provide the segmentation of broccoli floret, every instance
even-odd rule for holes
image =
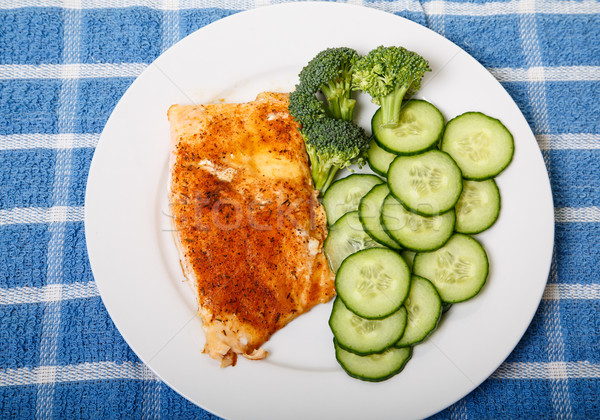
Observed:
[[[301,124],[301,127],[308,127],[313,122],[325,116],[325,113],[323,104],[315,95],[314,91],[307,90],[305,86],[299,84],[294,91],[290,93],[288,109],[294,119]]]
[[[341,47],[324,50],[315,56],[302,70],[299,75],[299,83],[294,91],[290,93],[288,110],[292,116],[300,125],[300,131],[304,139],[311,165],[312,177],[316,188],[322,194],[326,191],[339,169],[346,167],[356,162],[360,163],[369,145],[369,139],[364,130],[352,122],[355,102],[351,97],[351,69],[360,57],[353,49]],[[317,92],[323,93],[325,102],[316,96]]]
[[[423,57],[402,47],[387,47],[381,46],[369,52],[355,63],[353,70],[353,78],[352,83],[353,89],[364,91],[370,95],[373,103],[380,105],[382,114],[382,126],[393,126],[398,125],[403,98],[408,94],[413,94],[420,88],[421,80],[426,71],[430,70],[428,63]]]
[[[354,162],[362,163],[363,156],[369,146],[369,139],[363,129],[355,124],[344,120],[325,117],[316,120],[302,131],[305,141],[306,149],[310,159],[312,176],[316,189],[323,193],[328,188],[339,169],[350,166]]]
[[[300,84],[306,92],[316,93],[320,91],[325,97],[324,108],[327,115],[331,117],[352,121],[355,104],[355,100],[351,98],[352,90],[352,68],[359,58],[358,54],[354,49],[343,47],[325,49],[318,53],[302,70],[299,75]]]

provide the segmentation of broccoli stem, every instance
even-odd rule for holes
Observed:
[[[402,107],[402,102],[405,95],[408,90],[409,86],[405,85],[400,85],[387,95],[381,98],[382,126],[388,128],[397,126],[400,121],[400,114]]]
[[[321,195],[324,193],[331,183],[336,174],[339,169],[337,166],[329,163],[323,163],[319,157],[314,147],[307,147],[307,150],[311,165],[311,174],[314,184],[315,189],[319,191]]]
[[[315,185],[315,189],[319,190],[322,195],[329,186],[338,170],[337,166],[331,165],[327,165],[313,164],[311,170],[313,180]]]
[[[331,100],[327,100],[326,107],[325,107],[327,115],[334,118],[341,118],[341,106],[339,98],[331,98]]]
[[[350,85],[347,81],[346,83],[323,84],[320,87],[321,92],[325,95],[326,103],[325,107],[327,114],[331,117],[348,121],[352,121],[355,103],[354,99],[350,98]]]
[[[339,168],[335,166],[331,166],[326,177],[320,182],[321,185],[316,187],[317,190],[319,190],[321,195],[326,191],[332,182],[339,169]]]
[[[326,111],[329,116],[334,118],[341,119],[347,121],[352,121],[355,102],[353,99],[340,98],[336,98],[327,101]]]

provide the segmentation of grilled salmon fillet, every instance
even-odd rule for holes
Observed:
[[[168,112],[172,142],[170,164],[169,198],[175,238],[183,271],[195,293],[206,339],[204,352],[221,362],[221,366],[235,365],[238,353],[250,359],[262,359],[268,354],[261,346],[279,329],[317,304],[329,301],[334,294],[334,275],[330,270],[322,248],[326,233],[326,217],[313,186],[303,139],[287,110],[288,94],[260,93],[255,101],[240,104],[172,105]]]

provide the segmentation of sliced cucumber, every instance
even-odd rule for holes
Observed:
[[[474,181],[464,180],[462,193],[455,207],[456,215],[456,225],[455,230],[460,233],[473,234],[482,232],[492,226],[498,218],[500,211],[500,195],[499,190],[493,178],[485,181]]]
[[[371,174],[353,174],[349,176],[336,181],[328,188],[323,198],[322,203],[326,212],[329,225],[333,225],[340,217],[348,212],[358,210],[358,206],[363,196],[375,185],[384,183],[379,177]]]
[[[393,161],[388,172],[388,183],[391,193],[408,209],[416,213],[426,216],[441,214],[453,208],[460,196],[462,189],[462,178],[460,169],[449,155],[439,150],[431,150],[414,156],[400,156]]]
[[[411,288],[408,296],[404,304],[408,313],[408,323],[401,338],[395,345],[399,347],[411,346],[419,343],[426,339],[436,328],[441,317],[442,311],[442,302],[438,292],[430,281],[418,276],[412,276],[411,281]]]
[[[414,259],[416,255],[416,251],[407,250],[403,250],[400,255],[404,258],[408,265],[412,273],[412,270]]]
[[[378,247],[382,247],[382,245],[375,241],[365,232],[359,219],[358,211],[347,213],[338,220],[329,230],[328,235],[324,243],[324,250],[330,266],[333,272],[337,272],[343,260],[350,255],[363,249]]]
[[[467,300],[478,294],[485,283],[488,275],[489,264],[486,252],[478,241],[467,235],[456,233],[450,239],[442,248],[432,252],[418,253],[415,258],[413,270],[414,274],[430,280],[436,288],[444,302],[455,303]]]
[[[358,379],[375,382],[385,380],[402,371],[406,364],[410,359],[412,355],[412,347],[407,347],[399,348],[391,347],[383,352],[364,356],[358,355],[343,349],[338,343],[334,341],[336,357],[337,360],[344,370],[351,376]]]
[[[450,154],[457,163],[466,179],[481,180],[495,177],[508,166],[512,159],[514,151],[514,143],[513,136],[505,126],[498,120],[479,112],[467,112],[456,117],[448,123],[441,144],[441,149]]]
[[[335,284],[338,295],[348,309],[362,317],[370,319],[378,319],[383,318],[397,311],[405,300],[410,287],[410,271],[404,259],[394,251],[386,248],[371,248],[354,253],[343,261],[337,273]]]
[[[376,173],[381,176],[386,177],[388,170],[389,166],[393,160],[398,156],[383,149],[378,145],[374,139],[372,139],[367,154],[367,159],[369,167]]]
[[[406,308],[402,307],[397,311],[386,318],[374,320],[366,319],[357,315],[346,308],[341,299],[336,298],[333,307],[329,322],[330,327],[338,344],[346,350],[362,355],[377,353],[381,352],[398,342],[404,331],[407,324],[407,312]]]
[[[381,222],[381,212],[383,203],[390,191],[386,183],[375,186],[364,196],[359,205],[359,217],[365,232],[378,242],[388,247],[395,249],[399,249],[400,245],[387,234]]]
[[[391,194],[386,197],[382,206],[381,215],[381,220],[388,234],[403,247],[415,251],[429,251],[434,250],[444,245],[453,234],[455,222],[455,213],[453,209],[437,216],[422,216],[408,210],[397,200]]]
[[[381,122],[381,109],[377,110],[372,118],[371,127],[376,140],[382,149],[394,154],[409,155],[419,153],[432,147],[436,144],[442,135],[444,128],[444,119],[441,113],[435,106],[428,102],[423,100],[410,100],[403,103],[400,115],[400,121],[396,126],[392,127],[383,126]]]

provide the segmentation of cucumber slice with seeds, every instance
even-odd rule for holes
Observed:
[[[431,150],[415,156],[399,156],[391,164],[388,173],[388,184],[392,195],[411,211],[426,216],[431,216],[443,213],[453,208],[460,196],[462,189],[462,176],[460,170],[452,158],[447,154],[438,150]]]
[[[328,235],[324,243],[324,250],[330,266],[333,272],[337,272],[342,262],[348,256],[358,251],[369,248],[378,247],[382,247],[382,245],[375,241],[365,232],[359,219],[358,211],[347,213],[338,220],[329,230]]]
[[[391,347],[383,352],[365,356],[358,355],[341,348],[338,343],[334,341],[336,359],[345,371],[351,376],[358,379],[375,382],[386,380],[402,371],[406,364],[410,359],[412,355],[412,347],[407,347],[399,348]]]
[[[507,167],[511,161],[514,153],[514,140],[512,135],[509,131],[499,120],[478,112],[467,112],[456,117],[448,123],[441,143],[441,149],[451,155],[462,171],[464,177],[468,179],[479,180],[489,179],[495,177]]]
[[[345,259],[338,270],[335,282],[337,294],[349,310],[364,318],[373,319],[383,318],[397,311],[406,299],[410,286],[410,271],[407,264],[401,256],[394,251],[386,248],[371,248],[354,253]]]
[[[421,277],[413,275],[411,279],[411,288],[408,296],[404,304],[408,313],[408,320],[406,328],[401,338],[395,345],[399,347],[411,346],[419,343],[426,339],[436,328],[441,317],[442,311],[442,302],[438,292],[430,281]]]
[[[353,174],[349,176],[336,181],[327,189],[323,198],[322,203],[326,212],[328,224],[332,225],[342,216],[348,212],[358,210],[358,206],[363,196],[375,185],[384,183],[379,177],[371,174]]]
[[[381,176],[386,177],[388,172],[389,166],[393,160],[398,156],[381,148],[374,139],[372,139],[367,154],[367,159],[369,166],[373,171]]]
[[[391,194],[386,197],[382,206],[381,215],[381,221],[389,235],[404,248],[415,251],[432,251],[444,245],[453,234],[455,223],[455,213],[453,209],[437,216],[422,216],[408,210],[397,200]]]
[[[486,252],[478,241],[467,235],[455,233],[443,247],[433,252],[419,253],[415,257],[413,269],[414,274],[430,280],[436,288],[444,302],[455,303],[467,300],[478,294],[485,283],[488,275],[489,264]]]
[[[377,110],[372,118],[371,125],[372,131],[379,146],[383,149],[391,153],[403,155],[409,155],[419,153],[435,146],[435,145],[441,137],[444,129],[444,119],[441,113],[435,106],[428,102],[423,100],[410,100],[403,103],[400,113],[400,121],[396,126],[392,127],[383,126],[381,122],[381,109]]]
[[[334,302],[332,312],[329,321],[330,327],[338,344],[346,350],[362,355],[377,353],[381,352],[393,345],[399,340],[403,333],[407,324],[407,310],[403,307],[386,318],[373,320],[362,318],[346,308],[341,299],[336,298]]]
[[[381,212],[383,203],[390,191],[386,183],[374,186],[362,199],[359,206],[359,217],[365,232],[378,242],[388,247],[395,249],[400,249],[400,245],[393,239],[389,236],[381,222]]]
[[[455,207],[456,215],[456,223],[455,230],[460,233],[473,234],[480,233],[492,226],[499,217],[501,202],[499,190],[493,178],[485,181],[474,181],[464,180],[462,193]]]

